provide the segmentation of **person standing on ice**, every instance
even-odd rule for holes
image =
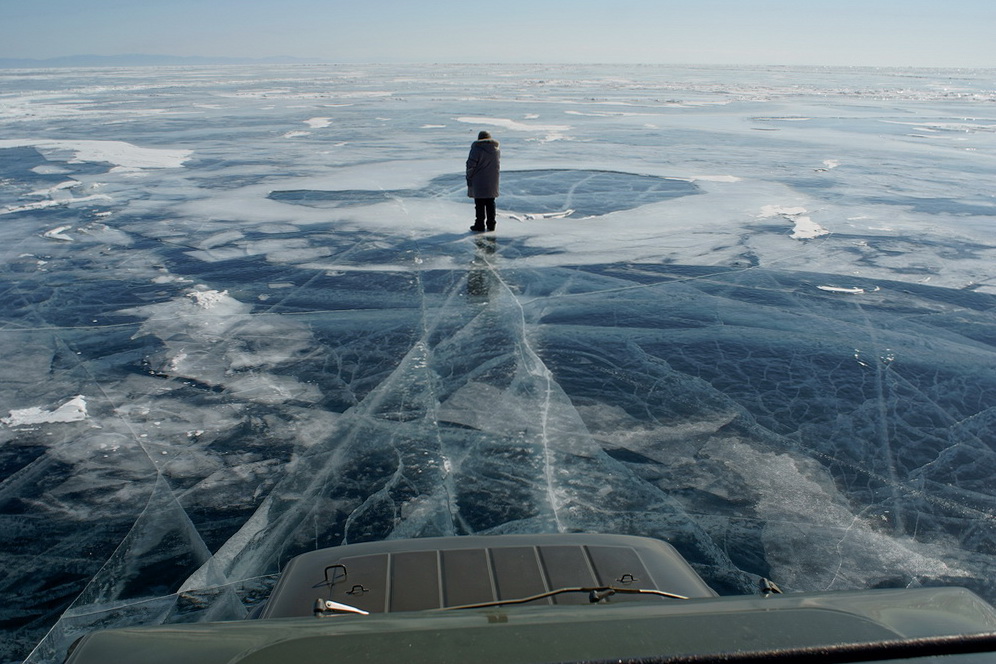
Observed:
[[[489,132],[481,130],[476,141],[472,144],[466,164],[466,177],[468,189],[468,196],[475,199],[475,224],[470,230],[477,232],[494,231],[496,224],[495,198],[499,197],[500,165],[500,151],[498,141],[492,138]]]

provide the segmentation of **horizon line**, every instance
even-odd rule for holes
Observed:
[[[630,61],[624,62],[578,60],[574,61],[492,61],[483,62],[428,60],[343,60],[321,57],[279,55],[262,57],[240,56],[218,56],[126,53],[113,55],[79,54],[41,58],[0,56],[0,68],[12,69],[23,68],[57,68],[79,66],[101,66],[96,64],[72,64],[79,61],[103,62],[135,60],[158,60],[162,62],[134,62],[130,64],[104,66],[120,66],[143,67],[193,65],[218,65],[225,66],[311,64],[355,66],[359,65],[456,66],[569,66],[629,66],[692,67],[756,67],[862,69],[992,70],[996,68],[983,66],[935,65],[835,64],[829,63],[815,64],[707,62],[677,62]]]

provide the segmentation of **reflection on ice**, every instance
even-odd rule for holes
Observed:
[[[21,91],[0,160],[3,261],[0,397],[0,498],[6,590],[1,661],[58,662],[77,636],[107,626],[242,618],[265,597],[285,559],[298,552],[345,542],[455,534],[584,530],[656,536],[670,541],[721,592],[749,592],[762,575],[790,591],[957,583],[996,600],[992,579],[996,403],[993,253],[983,185],[994,173],[978,156],[992,145],[981,123],[958,144],[941,127],[990,97],[949,97],[903,75],[892,98],[886,73],[778,72],[801,85],[769,89],[765,72],[648,69],[640,81],[598,72],[512,72],[497,82],[514,102],[466,98],[475,69],[446,69],[455,79],[377,68],[362,75],[275,68],[270,79],[223,71],[42,73],[53,94],[89,99],[86,123],[67,122],[66,108]],[[462,171],[468,117],[502,127],[506,166],[498,234],[471,235]],[[918,87],[916,131],[936,130],[929,147],[903,129],[910,85]],[[135,112],[122,119],[118,95],[133,84]],[[534,141],[537,128],[556,128],[557,141]],[[147,105],[151,97],[170,109],[169,123]],[[543,89],[542,104],[510,93]],[[396,153],[400,134],[412,142],[410,156]]]

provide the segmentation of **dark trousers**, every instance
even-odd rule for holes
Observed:
[[[494,230],[496,223],[496,210],[494,198],[475,198],[475,226],[479,228],[484,228],[486,223],[487,230]]]

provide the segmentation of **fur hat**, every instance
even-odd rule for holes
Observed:
[[[478,135],[478,140],[490,139],[491,138],[491,134],[487,131],[480,131]]]

